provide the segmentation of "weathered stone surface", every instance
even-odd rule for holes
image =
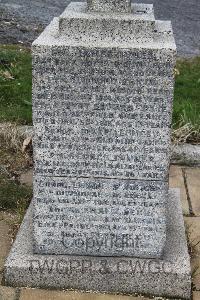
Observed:
[[[37,253],[49,253],[86,255],[119,256],[125,255],[130,256],[150,257],[159,256],[164,246],[165,240],[165,204],[168,186],[165,182],[155,181],[146,181],[103,179],[51,177],[38,176],[35,178],[34,221],[34,251]]]
[[[33,212],[31,207],[25,219],[14,246],[5,264],[5,279],[8,284],[23,286],[65,288],[121,293],[140,293],[189,299],[191,284],[190,265],[178,192],[172,191],[168,194],[168,173],[170,154],[170,130],[174,79],[173,70],[175,63],[176,48],[170,22],[155,20],[152,5],[135,4],[131,6],[129,1],[90,0],[86,3],[71,3],[60,17],[55,19],[33,44],[33,87],[34,153],[35,164]]]
[[[95,48],[110,47],[125,49],[131,49],[140,47],[142,49],[163,49],[163,51],[171,51],[173,58],[176,50],[172,31],[171,22],[165,21],[159,21],[155,20],[153,12],[153,6],[148,4],[133,4],[134,14],[117,14],[119,15],[111,14],[104,15],[97,13],[86,13],[86,4],[83,2],[77,2],[75,3],[71,3],[59,18],[55,18],[40,36],[33,44],[34,45],[38,44],[38,42],[42,45],[60,46],[62,45],[90,47],[91,46]]]
[[[59,33],[66,41],[66,37],[74,40],[83,41],[88,45],[92,40],[98,42],[109,42],[129,41],[129,49],[132,42],[143,42],[148,40],[153,41],[153,38],[157,37],[157,33],[155,33],[155,28],[159,32],[168,30],[170,34],[171,29],[170,24],[167,23],[169,29],[165,28],[155,21],[152,5],[142,4],[133,4],[132,9],[135,13],[127,14],[119,14],[113,13],[106,14],[92,13],[87,11],[85,2],[75,3],[72,2],[59,18]]]
[[[198,169],[187,169],[185,170],[188,192],[192,208],[192,210],[195,215],[196,216],[200,216],[200,168]]]
[[[174,188],[179,188],[180,190],[180,194],[182,206],[184,216],[185,215],[189,215],[190,213],[189,209],[189,205],[187,197],[186,191],[183,174],[182,169],[181,167],[173,165],[171,165],[169,175],[169,187]]]
[[[172,146],[172,150],[171,161],[176,164],[186,165],[191,166],[200,166],[200,145],[195,145],[189,144],[185,143],[187,144],[173,145]]]
[[[98,177],[153,180],[167,180],[169,163],[169,153],[172,92],[172,65],[169,61],[171,55],[158,50],[147,50],[89,49],[61,47],[51,48],[43,47],[35,49],[34,62],[34,116],[35,138],[34,144],[35,148],[35,173],[47,176],[69,176]],[[160,73],[167,73],[169,77]],[[164,118],[159,118],[161,113]],[[151,101],[147,100],[151,97]]]
[[[5,275],[6,283],[17,286],[23,286],[61,288],[72,288],[77,289],[129,293],[142,293],[177,298],[181,298],[189,299],[191,286],[190,269],[190,259],[188,254],[180,199],[177,192],[171,190],[170,195],[168,208],[167,241],[164,254],[161,260],[132,258],[124,257],[103,257],[75,256],[61,255],[57,256],[53,255],[41,255],[33,254],[32,248],[31,229],[31,211],[29,211],[25,218],[19,233],[5,265]]]
[[[131,0],[87,0],[88,8],[89,11],[108,12],[131,12]]]
[[[148,300],[148,298],[140,297],[125,296],[115,295],[101,294],[95,293],[91,293],[71,292],[72,291],[66,292],[54,291],[34,289],[22,289],[21,293],[20,300],[36,300],[40,299],[45,300],[52,300],[56,299],[57,300]]]
[[[175,62],[175,45],[170,22],[155,21],[152,5],[133,4],[133,13],[127,14],[88,12],[86,3],[71,3],[61,16],[53,21],[44,32],[33,44],[33,106],[35,135],[34,140],[35,174],[34,201],[34,252],[39,253],[120,256],[161,257],[166,237],[165,207],[168,198],[167,185],[170,152],[170,131],[174,76],[173,69]],[[92,1],[91,5],[95,11],[95,6],[107,7],[108,1]],[[110,1],[110,6],[119,7],[119,1]],[[121,1],[121,7],[129,2]]]

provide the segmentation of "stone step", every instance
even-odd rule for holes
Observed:
[[[59,34],[67,36],[70,38],[79,39],[90,39],[90,37],[95,38],[99,38],[108,40],[110,39],[115,40],[124,38],[129,41],[134,40],[144,39],[145,36],[148,39],[154,37],[155,33],[155,21],[153,9],[153,5],[142,4],[133,4],[132,8],[133,14],[111,14],[101,14],[97,12],[91,13],[87,11],[86,3],[76,2],[71,2],[63,13],[59,18]]]
[[[131,0],[111,0],[113,1],[107,0],[87,0],[87,8],[89,11],[93,11],[104,12],[104,13],[109,12],[119,12],[130,13],[131,11]]]

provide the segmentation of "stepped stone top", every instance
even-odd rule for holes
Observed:
[[[89,11],[108,12],[115,12],[130,13],[131,11],[131,0],[87,0],[87,4],[88,8]]]
[[[163,49],[170,49],[176,52],[176,48],[170,21],[161,21],[155,20],[153,5],[151,4],[144,4],[132,3],[128,0],[109,0],[89,0],[86,2],[71,2],[60,16],[60,17],[54,19],[51,23],[38,38],[38,39],[34,41],[33,46],[64,45],[101,47],[115,47],[120,48],[133,47]]]

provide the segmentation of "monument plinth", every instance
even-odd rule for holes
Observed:
[[[170,22],[154,20],[153,5],[139,4],[132,4],[128,1],[91,0],[87,3],[72,2],[59,18],[55,18],[40,36],[33,44],[33,109],[34,133],[34,197],[32,205],[12,251],[7,261],[5,277],[8,283],[22,285],[80,288],[89,290],[148,293],[157,295],[189,297],[190,291],[190,269],[179,198],[177,194],[168,190],[168,174],[170,154],[170,128],[172,111],[175,57],[176,49]],[[176,212],[181,219],[173,223],[171,218]],[[47,265],[53,273],[39,272]],[[29,226],[30,234],[25,238],[25,226]],[[34,276],[40,276],[40,282],[33,283]],[[145,270],[136,267],[139,262],[140,267],[145,264]],[[59,278],[58,282],[52,281],[55,276]],[[156,286],[158,280],[164,284]],[[173,255],[169,248],[174,248]],[[22,264],[22,257],[27,263]],[[19,271],[20,279],[16,278]]]
[[[88,0],[87,3],[88,6],[87,7],[89,11],[106,12],[104,13],[110,12],[114,13],[112,12],[130,13],[131,11],[131,0]]]
[[[166,239],[166,207],[168,196],[168,185],[167,180],[169,163],[171,110],[173,93],[173,69],[175,61],[175,47],[172,33],[163,29],[154,19],[152,5],[145,8],[135,4],[133,8],[134,13],[106,15],[88,12],[86,3],[71,3],[58,20],[58,36],[49,35],[49,30],[33,43],[33,94],[35,139],[34,144],[35,161],[34,208],[34,252],[39,254],[63,254],[116,256],[161,257]],[[157,41],[152,40],[157,37]]]

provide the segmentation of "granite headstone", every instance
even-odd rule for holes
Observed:
[[[168,199],[168,173],[170,149],[170,130],[174,80],[173,71],[175,60],[175,46],[170,24],[156,23],[151,5],[132,5],[132,12],[127,8],[131,5],[130,1],[109,1],[88,1],[88,5],[84,3],[71,3],[54,25],[57,29],[56,38],[48,33],[53,29],[53,24],[33,43],[33,107],[35,136],[34,147],[35,169],[34,192],[34,252],[46,254],[71,254],[84,255],[158,257],[162,255],[166,238],[166,206]],[[115,13],[108,13],[112,7]]]
[[[34,134],[34,198],[5,265],[5,280],[7,284],[23,286],[77,289],[124,293],[140,293],[189,299],[191,287],[190,265],[179,193],[168,189],[168,174],[170,155],[170,129],[171,125],[176,47],[170,22],[154,20],[153,4],[133,4],[128,0],[89,0],[86,2],[72,2],[58,19],[56,17],[33,44],[33,112]]]

